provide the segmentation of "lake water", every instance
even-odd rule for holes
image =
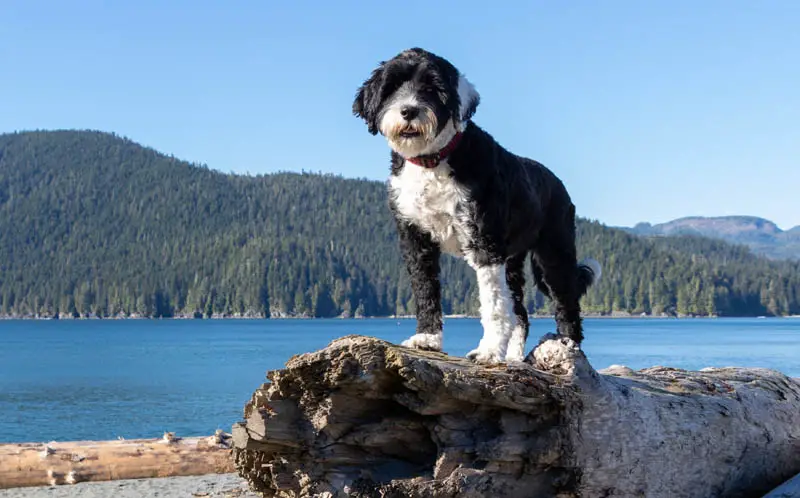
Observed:
[[[364,320],[172,320],[0,321],[0,442],[159,437],[164,430],[184,436],[209,434],[219,427],[229,432],[232,423],[240,419],[244,403],[263,381],[266,370],[280,368],[291,355],[323,348],[334,338],[353,333],[399,342],[414,332],[415,320],[368,319]],[[596,369],[619,363],[637,369],[660,364],[687,369],[730,365],[774,368],[792,376],[800,376],[800,319],[714,319],[710,320],[640,319],[586,319],[584,350]],[[476,346],[482,330],[476,319],[447,319],[445,326],[445,351],[461,356]],[[553,319],[533,319],[530,348],[541,335],[554,329]]]

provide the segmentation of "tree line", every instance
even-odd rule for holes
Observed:
[[[414,303],[386,202],[385,185],[379,182],[308,173],[283,173],[254,176],[226,174],[170,157],[116,135],[92,131],[42,131],[0,134],[0,316],[201,317],[236,316],[247,317],[315,317],[408,315],[414,313]],[[800,262],[766,260],[739,246],[700,237],[638,237],[587,219],[577,220],[579,255],[596,257],[604,266],[603,279],[584,297],[583,308],[590,313],[747,316],[800,314]],[[458,259],[442,256],[443,308],[447,314],[477,314],[478,290],[473,271]],[[532,313],[549,313],[550,304],[527,283],[527,306]]]

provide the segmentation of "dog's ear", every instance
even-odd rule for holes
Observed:
[[[373,71],[371,75],[358,90],[353,104],[352,109],[354,115],[361,118],[367,123],[369,132],[375,136],[378,132],[378,123],[377,121],[382,98],[382,88],[384,84],[385,62],[381,62],[378,68]]]
[[[461,122],[465,122],[472,118],[475,113],[480,102],[480,96],[472,83],[462,74],[460,73],[458,83],[458,94],[460,102],[459,110]]]

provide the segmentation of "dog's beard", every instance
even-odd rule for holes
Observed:
[[[403,157],[412,157],[427,153],[432,143],[436,142],[438,125],[437,117],[433,110],[425,106],[421,107],[419,115],[411,121],[405,120],[400,113],[400,106],[393,106],[383,115],[380,125],[381,134],[385,136],[391,148]]]

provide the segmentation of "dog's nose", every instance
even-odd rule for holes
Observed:
[[[412,106],[403,106],[400,110],[400,114],[404,119],[409,121],[415,118],[419,113],[419,108]]]

